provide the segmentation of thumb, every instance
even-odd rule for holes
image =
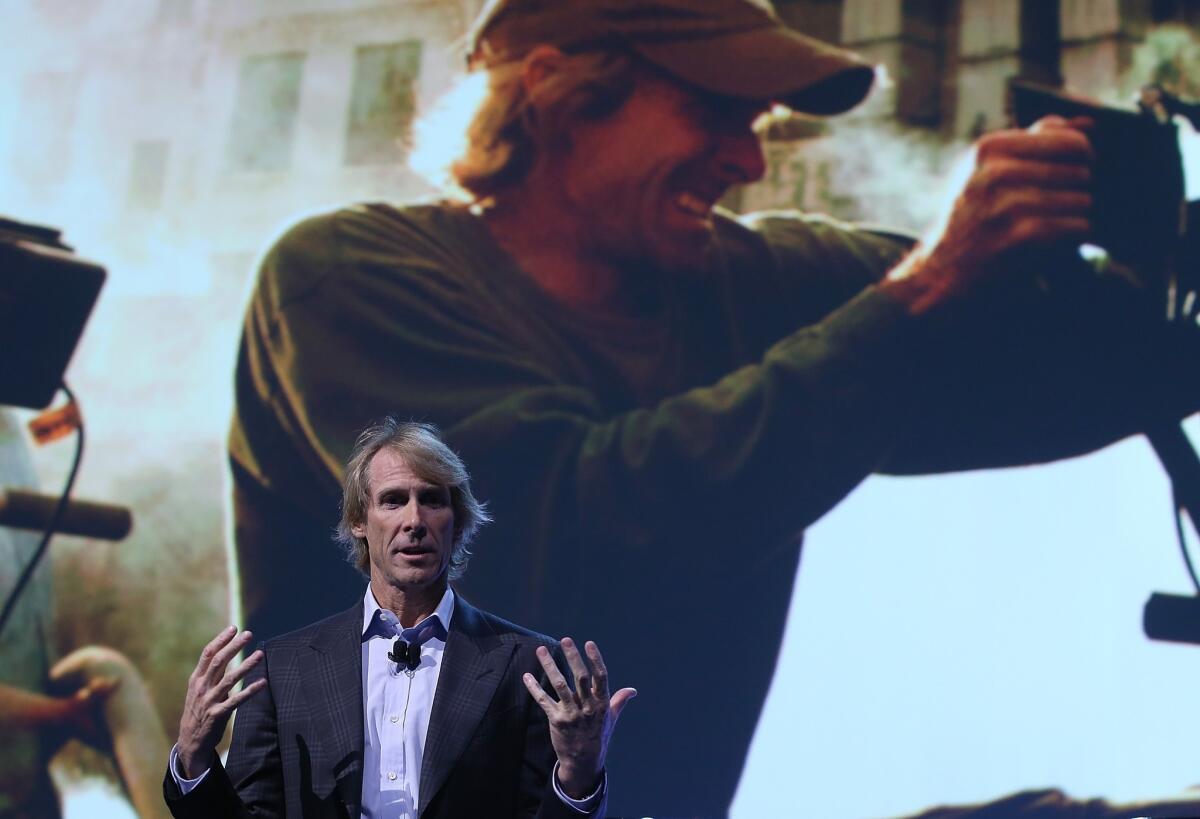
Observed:
[[[106,698],[119,688],[121,682],[119,678],[108,676],[102,676],[91,679],[81,691],[86,699],[90,700]]]
[[[609,704],[609,709],[613,722],[616,722],[628,702],[637,696],[637,690],[633,688],[623,688],[616,692],[611,698]]]

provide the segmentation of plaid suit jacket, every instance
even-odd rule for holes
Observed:
[[[327,819],[359,819],[363,771],[363,719],[361,652],[362,601],[345,612],[263,644],[266,656],[249,679],[267,676],[268,687],[242,705],[237,712],[227,768],[216,762],[201,784],[184,797],[168,771],[163,792],[176,819],[231,817]],[[545,677],[533,651],[541,644],[557,649],[556,642],[475,608],[457,595],[431,714],[420,780],[419,819],[464,819],[468,817],[535,817],[542,819],[580,819],[581,815],[560,802],[549,783],[554,760],[545,716],[526,691],[520,677],[526,672]],[[603,804],[591,816],[603,814]]]

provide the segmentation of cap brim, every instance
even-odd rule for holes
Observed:
[[[779,102],[805,114],[830,115],[848,111],[864,100],[872,87],[875,75],[875,68],[853,53],[802,35],[783,26],[770,26],[736,33],[666,42],[631,42],[632,48],[648,60],[685,81],[711,92],[734,97]]]

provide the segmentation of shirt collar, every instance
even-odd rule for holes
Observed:
[[[363,643],[377,635],[389,639],[399,636],[410,642],[424,643],[430,636],[438,636],[444,640],[447,634],[455,605],[455,595],[452,589],[448,586],[434,612],[411,628],[401,629],[398,619],[394,613],[379,606],[369,583],[364,596],[363,619],[361,636]]]

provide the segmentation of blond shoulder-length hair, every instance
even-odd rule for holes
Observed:
[[[466,144],[460,156],[451,162],[449,170],[452,181],[478,203],[487,201],[506,188],[519,183],[529,171],[538,152],[566,144],[572,121],[579,119],[601,119],[618,109],[629,97],[637,80],[637,60],[630,54],[619,51],[591,51],[564,55],[558,71],[528,94],[522,81],[523,60],[513,60],[486,68],[486,89],[466,130]]]

